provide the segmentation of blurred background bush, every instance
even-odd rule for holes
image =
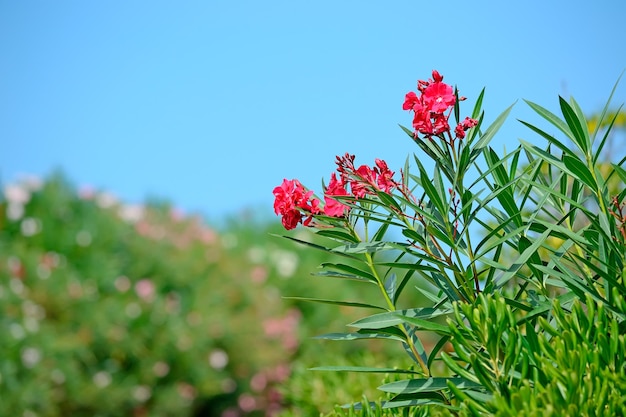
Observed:
[[[363,395],[372,395],[384,376],[311,372],[308,367],[332,364],[375,364],[381,351],[396,348],[398,360],[403,360],[400,346],[316,341],[309,338],[323,332],[344,331],[353,311],[334,305],[304,303],[284,296],[334,298],[340,292],[345,300],[368,300],[368,289],[351,283],[310,275],[328,257],[272,235],[285,232],[277,222],[260,221],[244,213],[211,228],[201,217],[179,214],[170,204],[154,201],[140,205],[125,204],[106,192],[84,189],[78,190],[60,173],[43,180],[34,178],[4,185],[0,214],[0,415],[32,417],[79,416],[233,416],[310,415],[331,412],[333,405],[360,400]],[[301,239],[313,238],[302,228],[294,235]]]

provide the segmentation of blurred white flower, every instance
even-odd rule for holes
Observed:
[[[248,259],[253,263],[260,263],[264,261],[266,255],[266,251],[262,248],[257,246],[254,246],[248,250]]]
[[[101,208],[106,209],[112,207],[118,203],[118,201],[117,197],[110,193],[106,192],[102,192],[97,194],[95,200],[96,200],[96,204]]]
[[[136,386],[133,390],[133,394],[132,394],[136,401],[143,402],[147,401],[151,396],[152,394],[151,388],[145,385],[138,385],[140,386]]]
[[[143,206],[134,204],[136,205],[124,205],[119,208],[118,213],[121,219],[129,223],[135,223],[140,220],[144,217],[145,210]]]
[[[42,356],[41,352],[37,349],[32,347],[22,349],[21,356],[23,365],[27,368],[31,368],[35,366],[41,360]]]
[[[152,368],[155,375],[155,376],[159,377],[163,377],[167,375],[170,371],[170,367],[167,363],[163,361],[159,361],[154,364],[153,368]]]
[[[15,184],[11,184],[4,187],[4,195],[7,201],[8,202],[17,204],[24,205],[30,201],[31,195],[29,191],[24,187],[20,185]]]
[[[35,235],[41,231],[41,221],[38,219],[30,217],[22,219],[21,226],[21,232],[23,236],[28,237]]]
[[[127,291],[131,288],[131,283],[129,278],[125,276],[119,276],[114,282],[114,286],[118,291],[123,293]]]
[[[95,374],[94,374],[92,379],[93,379],[94,384],[99,388],[104,388],[111,384],[112,380],[112,377],[108,372],[104,371],[100,371]]]
[[[8,203],[7,212],[7,217],[9,220],[16,221],[22,218],[24,215],[25,210],[24,209],[24,205],[17,203],[10,202]]]
[[[30,300],[25,300],[22,304],[22,309],[24,316],[31,317],[40,320],[44,319],[46,315],[45,310],[42,306]]]
[[[288,278],[292,276],[295,272],[297,268],[299,260],[297,255],[293,252],[281,250],[277,250],[271,253],[271,258],[277,270],[278,274],[284,278]]]
[[[214,349],[209,355],[209,363],[213,368],[217,370],[221,370],[225,368],[228,363],[229,359],[227,354],[224,350],[218,349]]]

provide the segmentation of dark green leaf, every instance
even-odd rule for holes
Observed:
[[[575,142],[578,147],[585,156],[589,155],[589,153],[591,146],[587,129],[587,123],[583,115],[583,120],[580,120],[575,111],[563,98],[559,96],[559,101],[561,109],[563,115]]]
[[[592,174],[584,163],[577,158],[564,155],[563,157],[563,161],[565,165],[571,173],[575,179],[578,179],[587,185],[588,188],[594,192],[598,190],[598,186]]]

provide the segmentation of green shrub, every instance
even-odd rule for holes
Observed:
[[[301,340],[316,335],[327,326],[343,326],[343,320],[353,314],[345,311],[340,317],[331,305],[313,309],[310,304],[282,296],[309,293],[326,299],[333,293],[346,291],[346,284],[333,281],[326,292],[317,290],[312,279],[306,279],[323,257],[306,255],[304,251],[270,235],[279,229],[253,219],[235,218],[217,230],[198,217],[178,214],[167,204],[130,205],[117,201],[109,194],[84,190],[78,192],[59,174],[41,182],[26,181],[5,186],[5,198],[0,204],[0,396],[0,415],[52,416],[134,416],[249,415],[271,415],[290,405],[282,387],[289,385],[292,369],[302,352]],[[349,350],[346,345],[334,348],[338,357]]]

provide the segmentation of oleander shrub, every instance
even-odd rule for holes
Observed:
[[[212,227],[201,217],[179,213],[168,203],[156,200],[143,204],[127,204],[106,192],[75,188],[63,175],[55,174],[43,180],[29,179],[4,185],[0,214],[0,415],[39,416],[272,416],[290,406],[285,389],[304,350],[301,341],[329,326],[341,327],[351,311],[336,312],[333,306],[314,308],[296,298],[288,299],[285,295],[315,294],[321,299],[350,289],[343,282],[334,282],[323,292],[306,276],[327,257],[311,255],[274,236],[279,226],[243,213]],[[368,347],[342,346],[328,352],[330,356],[362,351]],[[358,396],[361,383],[348,392]],[[306,230],[299,238],[314,239]],[[309,406],[308,412],[320,412]]]
[[[378,340],[399,346],[412,363],[403,366],[394,354],[374,365],[317,365],[315,371],[376,373],[395,376],[378,387],[382,394],[378,401],[353,402],[335,415],[433,416],[546,415],[625,415],[626,300],[626,155],[603,156],[623,112],[610,110],[610,99],[597,117],[588,119],[575,99],[558,98],[560,116],[533,102],[525,102],[548,126],[522,121],[520,125],[535,138],[505,152],[497,152],[490,144],[512,110],[512,105],[486,126],[482,90],[467,117],[461,110],[462,97],[457,88],[443,82],[443,75],[433,70],[431,79],[417,81],[417,91],[407,93],[402,108],[412,113],[412,129],[402,127],[419,150],[397,171],[378,158],[372,165],[358,164],[354,154],[336,156],[337,167],[318,195],[295,179],[285,179],[274,190],[274,209],[286,230],[299,230],[300,224],[325,240],[322,244],[303,241],[287,232],[285,238],[330,256],[341,255],[346,262],[323,262],[319,275],[351,280],[357,285],[368,285],[378,290],[378,301],[350,299],[343,293],[328,301],[363,312],[359,319],[350,323],[350,332],[322,334],[319,338],[337,341]],[[425,304],[416,305],[408,294],[420,294]]]

